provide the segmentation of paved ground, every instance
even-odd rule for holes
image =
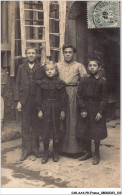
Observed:
[[[2,128],[1,135],[1,141],[2,143],[5,142],[17,139],[21,137],[21,127],[20,123],[15,123],[15,121],[10,121],[12,122],[8,122],[2,125],[1,130]]]
[[[21,152],[21,138],[13,141],[2,143],[2,170],[1,168],[2,174],[2,187],[7,188],[42,188],[46,188],[50,187],[59,188],[65,187],[64,188],[74,187],[85,188],[119,188],[120,186],[120,124],[119,120],[115,120],[107,123],[108,129],[108,138],[102,141],[100,151],[101,161],[99,165],[95,166],[92,165],[92,159],[86,160],[88,161],[81,162],[77,159],[73,159],[65,157],[60,157],[60,161],[58,163],[54,163],[51,158],[47,164],[43,165],[41,163],[41,159],[36,159],[34,162],[33,156],[28,157],[28,159],[21,163],[19,160]],[[40,141],[40,151],[44,150]],[[50,144],[50,145],[52,149],[52,144]]]

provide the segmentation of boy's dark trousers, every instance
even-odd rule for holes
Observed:
[[[29,96],[24,106],[22,106],[22,152],[27,154],[28,155],[32,153],[36,154],[34,155],[38,154],[39,146],[39,141],[38,128],[37,123],[38,125],[37,119],[38,121],[36,107],[34,99],[34,95],[29,95]]]

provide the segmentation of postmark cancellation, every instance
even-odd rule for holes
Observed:
[[[96,2],[87,2],[87,16],[88,28],[115,28],[120,27],[120,2],[118,1],[100,1]]]

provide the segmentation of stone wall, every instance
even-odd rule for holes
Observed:
[[[9,73],[9,72],[8,68],[1,68],[1,95],[4,101],[4,118],[3,122],[6,122],[11,120],[15,120],[15,104],[13,96],[13,78],[10,78]]]

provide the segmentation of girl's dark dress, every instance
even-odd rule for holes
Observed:
[[[43,112],[43,116],[41,128],[42,130],[41,135],[43,139],[43,140],[47,140],[51,138],[58,141],[64,134],[64,125],[65,121],[63,121],[60,119],[60,115],[61,111],[64,111],[65,113],[66,105],[66,96],[65,83],[58,78],[57,76],[50,78],[45,76],[45,78],[40,81],[37,82],[38,87],[37,92],[37,103],[38,111],[42,111]]]
[[[78,115],[77,122],[76,133],[77,137],[86,138],[96,140],[101,140],[107,137],[106,118],[107,95],[107,88],[106,79],[100,76],[96,75],[97,76],[88,75],[87,76],[81,79],[80,84],[78,90],[77,97]],[[98,121],[95,120],[97,113],[101,113],[103,118]],[[87,112],[87,114],[86,118],[82,118],[80,114],[82,112]]]

